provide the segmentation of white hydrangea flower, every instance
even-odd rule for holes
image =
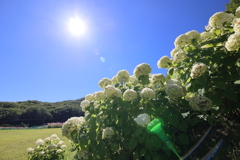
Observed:
[[[45,153],[46,152],[42,151],[40,152],[39,153],[40,157],[41,156],[45,154]]]
[[[163,84],[166,80],[163,74],[153,74],[151,79],[153,84],[158,85],[162,85],[162,82]]]
[[[137,65],[134,70],[134,74],[136,78],[137,78],[143,75],[149,75],[149,74],[152,70],[152,69],[149,64],[143,63],[138,65]]]
[[[173,56],[181,49],[179,48],[175,48],[171,50],[173,51],[170,52],[171,57],[175,57]]]
[[[59,138],[56,134],[52,134],[50,137],[50,139],[54,141],[55,140],[59,140]]]
[[[114,135],[114,131],[113,131],[112,127],[108,127],[104,129],[103,130],[102,135],[102,139],[110,138]]]
[[[29,153],[31,153],[35,150],[32,148],[28,148],[27,151]]]
[[[86,122],[84,117],[72,117],[68,119],[62,126],[62,136],[64,136],[71,140],[71,132],[76,129],[77,129],[85,124]]]
[[[87,151],[83,151],[79,150],[77,156],[78,156],[78,160],[79,159],[87,160],[88,158],[88,152]]]
[[[184,33],[190,37],[190,39],[196,39],[198,42],[200,39],[200,33],[195,30],[194,30]]]
[[[227,41],[225,45],[225,47],[226,47],[228,51],[234,51],[239,49],[240,47],[240,33],[237,33],[233,34],[229,36]]]
[[[45,144],[46,143],[51,141],[50,137],[48,137],[44,139]]]
[[[80,105],[80,107],[81,107],[83,112],[86,112],[86,109],[84,109],[90,105],[90,102],[87,100],[83,100]]]
[[[188,101],[190,106],[191,106],[193,110],[205,110],[203,111],[210,110],[212,107],[212,101],[206,97],[205,96],[190,94],[187,97],[186,95],[186,100]]]
[[[201,36],[201,40],[203,41],[208,40],[212,38],[213,34],[212,32],[203,32],[199,35]]]
[[[187,45],[191,44],[191,39],[188,35],[184,34],[182,34],[176,38],[174,44],[176,48],[182,48],[186,46]]]
[[[116,74],[118,82],[121,82],[119,83],[124,82],[128,82],[130,78],[130,76],[127,70],[120,70],[119,72],[118,70],[117,76]]]
[[[181,49],[182,50],[180,50],[176,53],[175,53],[174,57],[173,57],[175,62],[181,62],[183,60],[187,58],[187,56],[185,52]]]
[[[235,14],[236,18],[240,18],[240,5],[236,10]]]
[[[48,146],[47,145],[47,149],[52,150],[57,148],[57,145],[53,144]]]
[[[208,66],[202,63],[198,63],[194,64],[191,70],[191,72],[190,77],[193,78],[193,79],[198,77],[204,74],[207,70]]]
[[[169,67],[168,63],[171,63],[171,59],[167,56],[164,56],[160,58],[157,63],[158,68],[168,68]]]
[[[167,85],[165,91],[167,95],[171,98],[179,98],[185,96],[185,94],[182,86],[175,84],[171,83]]]
[[[155,93],[152,89],[148,88],[144,88],[140,93],[140,97],[143,99],[154,99],[155,97]]]
[[[127,89],[123,94],[123,99],[126,101],[132,101],[136,99],[137,97],[137,92],[135,90],[131,89]]]
[[[93,94],[89,94],[85,96],[85,100],[89,100],[87,101],[92,102],[94,101],[94,97]]]
[[[62,145],[61,148],[62,150],[63,148],[63,150],[67,148],[67,146],[66,145]]]
[[[96,91],[98,92],[94,92],[93,96],[94,94],[94,98],[96,101],[100,101],[104,99],[105,98],[104,91]]]
[[[235,33],[240,33],[240,18],[237,18],[234,20],[233,29]]]
[[[114,76],[111,80],[112,81],[112,85],[115,85],[119,83],[117,77],[118,76]]]
[[[59,149],[55,152],[57,153],[61,153],[62,151],[63,150]]]
[[[179,80],[173,79],[169,79],[171,80],[167,81],[167,85],[171,84],[175,84],[181,86],[181,82],[177,81]]]
[[[122,93],[120,89],[116,88],[112,85],[109,85],[105,87],[104,94],[106,97],[110,99],[114,97],[122,97]]]
[[[37,144],[39,146],[44,144],[44,141],[42,139],[38,139],[36,142],[36,146]]]
[[[137,118],[134,119],[134,120],[139,126],[146,127],[150,122],[150,116],[148,114],[144,113],[139,115],[138,114]]]
[[[98,101],[95,101],[93,105],[95,108],[98,108],[100,105]]]
[[[111,79],[107,78],[104,78],[100,80],[98,84],[103,90],[104,90],[104,89],[107,85],[111,85],[112,83]]]
[[[59,141],[57,144],[58,147],[60,147],[65,143],[63,141]]]
[[[138,79],[133,75],[131,76],[130,77],[130,83],[134,85],[136,85],[138,83]]]
[[[215,13],[212,17],[210,17],[209,21],[209,25],[212,27],[222,28],[225,22],[231,23],[233,21],[234,17],[234,15],[232,14],[227,13],[223,12],[219,12]]]

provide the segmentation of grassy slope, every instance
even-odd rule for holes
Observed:
[[[37,139],[44,139],[52,135],[53,134],[57,134],[61,140],[63,140],[68,147],[69,149],[71,145],[69,142],[67,138],[61,136],[61,129],[59,128],[53,128],[51,129],[39,129],[19,130],[0,130],[0,160],[26,160],[27,158],[27,148],[32,147],[36,147],[35,143]],[[69,151],[67,151],[66,154],[67,159],[72,159],[73,154]]]

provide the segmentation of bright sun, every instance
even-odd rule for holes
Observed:
[[[69,30],[71,33],[72,34],[78,36],[84,34],[86,31],[86,25],[83,21],[78,18],[70,18],[68,25]]]

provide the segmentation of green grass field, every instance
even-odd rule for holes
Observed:
[[[65,151],[66,159],[71,160],[73,159],[74,153],[70,152],[69,149],[71,145],[67,138],[62,136],[61,132],[61,128],[52,128],[50,129],[38,129],[18,130],[0,130],[0,160],[26,160],[27,158],[27,148],[32,147],[36,147],[35,143],[37,139],[44,139],[52,135],[53,134],[57,134],[60,139],[64,141],[65,145],[69,146],[66,152]]]

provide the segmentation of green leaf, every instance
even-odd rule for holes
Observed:
[[[227,87],[225,83],[221,81],[217,81],[219,82],[215,83],[215,85],[218,89],[219,88],[223,90],[227,90]]]
[[[224,95],[228,98],[236,102],[237,102],[237,95],[234,90],[228,90],[224,92]]]
[[[196,83],[201,84],[199,85],[205,86],[207,82],[207,78],[205,76],[201,76],[196,79]]]
[[[144,148],[143,147],[140,151],[140,156],[144,156],[146,153],[146,149]]]
[[[173,75],[174,69],[175,68],[170,68],[168,71],[168,75]]]
[[[182,135],[181,133],[178,137],[181,143],[184,144],[188,144],[189,142],[189,138],[184,132]]]
[[[173,115],[174,116],[169,117],[169,121],[173,126],[177,128],[179,123],[179,120],[177,116]]]
[[[134,136],[137,137],[141,134],[142,128],[139,127],[134,133]]]
[[[117,144],[113,142],[112,144],[111,142],[111,149],[114,153],[115,152],[118,150],[118,144]]]
[[[212,55],[212,62],[215,63],[219,63],[220,59],[221,61],[221,56],[220,56],[216,54]]]
[[[212,100],[213,104],[217,105],[215,106],[220,106],[221,105],[223,100],[221,96],[219,95],[213,95],[210,99]]]
[[[138,78],[138,79],[141,84],[145,85],[150,83],[149,78],[149,76],[147,75],[143,75]]]
[[[133,159],[135,160],[139,160],[139,156],[137,152],[135,152],[137,151],[133,152]]]
[[[148,154],[143,157],[147,160],[151,160],[151,156]]]
[[[180,130],[185,132],[186,131],[188,127],[188,123],[186,122],[181,122],[179,125]]]
[[[137,140],[135,138],[131,138],[129,145],[129,149],[132,150],[137,146]]]
[[[124,125],[124,133],[127,135],[131,132],[132,128],[132,127],[128,125]]]

